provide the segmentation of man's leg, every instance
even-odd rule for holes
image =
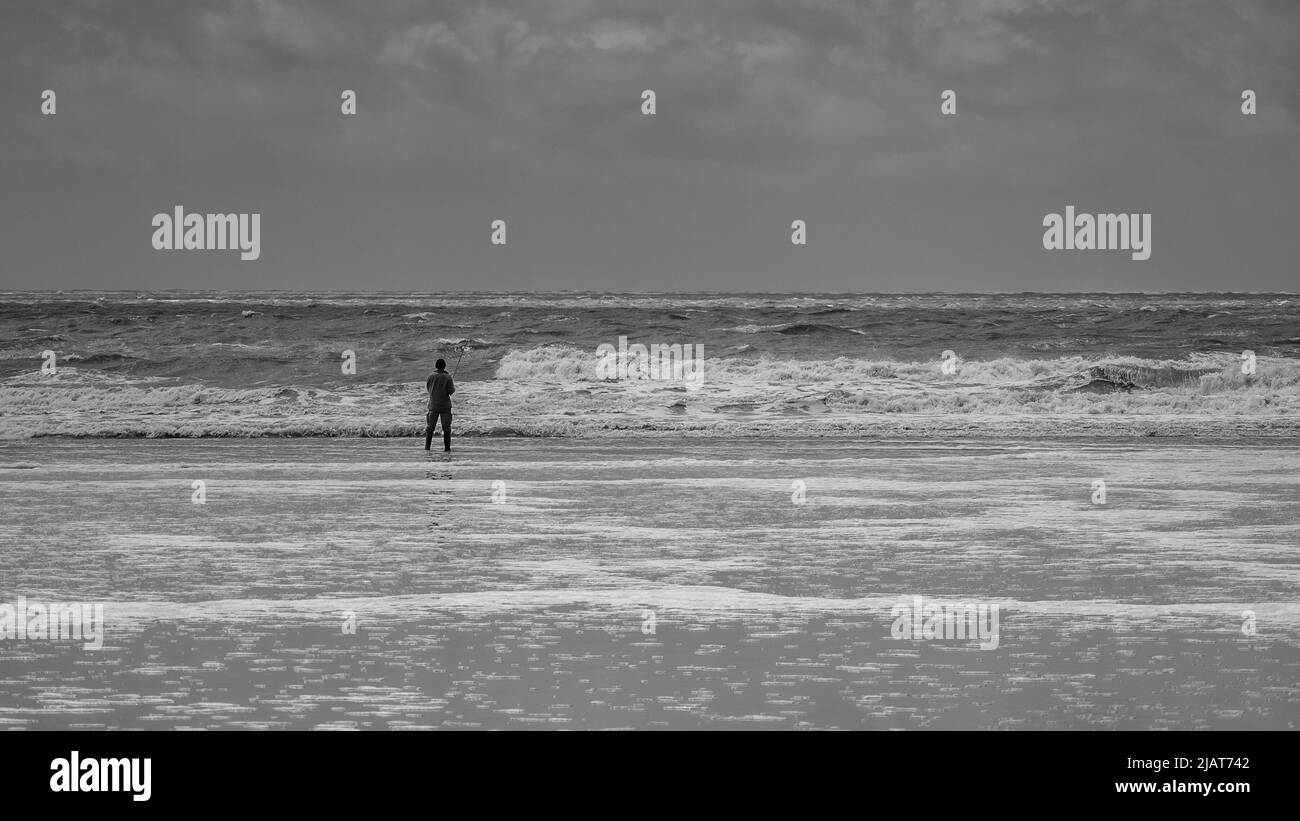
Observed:
[[[452,415],[450,411],[441,413],[441,421],[443,430],[444,452],[450,452],[451,448],[451,427]]]
[[[428,413],[426,419],[427,426],[426,431],[426,440],[425,449],[430,451],[431,447],[432,438],[434,434],[434,427],[437,418],[435,413]]]

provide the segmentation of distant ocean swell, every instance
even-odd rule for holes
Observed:
[[[636,432],[711,435],[949,435],[961,433],[1288,435],[1300,428],[1300,308],[1288,295],[919,295],[915,296],[649,295],[462,295],[443,301],[424,296],[198,295],[67,296],[0,294],[0,437],[411,436],[423,426],[423,378],[438,355],[457,370],[456,431],[468,435],[590,436]],[[704,345],[703,385],[694,391],[675,381],[608,381],[597,373],[596,347],[623,336],[640,343]],[[340,355],[349,349],[358,357],[356,376],[341,373]],[[946,349],[958,355],[956,373],[944,374],[939,356]],[[45,349],[58,356],[57,374],[40,373]],[[1242,351],[1255,354],[1255,373],[1242,373]]]

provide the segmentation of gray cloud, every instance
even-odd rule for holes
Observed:
[[[188,5],[160,2],[7,3],[1,20],[0,157],[11,190],[0,211],[8,228],[0,255],[9,287],[213,287],[213,282],[288,287],[350,287],[361,273],[372,287],[645,287],[885,289],[1289,289],[1296,242],[1281,215],[1295,211],[1300,100],[1300,7],[1285,2],[1179,3],[1025,0],[882,2],[495,2],[383,3],[235,0]],[[177,203],[266,212],[267,252],[256,273],[225,261],[148,252],[148,215]],[[1088,209],[1153,211],[1157,251],[1144,267],[1105,257],[1043,255],[1038,219],[1069,202]],[[485,221],[501,215],[512,223],[510,247],[489,247]],[[794,215],[809,220],[812,245],[792,253],[787,228]],[[37,109],[43,87],[59,91],[59,115],[43,119]],[[1241,117],[1238,96],[1246,86],[1260,93],[1260,114]],[[338,115],[342,88],[358,90],[360,117]],[[958,117],[938,116],[939,91],[958,91]],[[659,94],[656,118],[638,113],[644,87]]]

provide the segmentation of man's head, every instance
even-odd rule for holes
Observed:
[[[436,369],[440,371],[445,370],[446,363],[445,360],[440,358],[436,361],[435,365]]]

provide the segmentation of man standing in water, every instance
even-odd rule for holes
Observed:
[[[436,370],[428,379],[426,385],[429,395],[425,449],[430,450],[435,427],[438,421],[441,420],[444,445],[444,452],[450,452],[451,436],[450,426],[452,420],[450,396],[456,391],[451,375],[445,371],[446,361],[439,358],[435,364]]]

